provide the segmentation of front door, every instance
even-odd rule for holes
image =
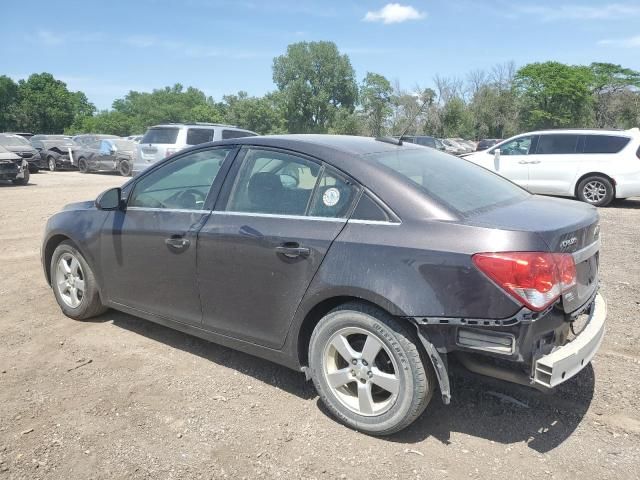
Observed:
[[[250,147],[241,152],[239,161],[226,184],[218,206],[198,235],[198,274],[204,327],[222,334],[274,348],[282,347],[291,321],[306,290],[332,243],[344,226],[358,189],[353,183],[317,162],[305,157],[270,149]]]
[[[525,188],[528,188],[529,182],[529,163],[532,159],[528,156],[537,137],[527,136],[523,137],[519,137],[492,149],[487,152],[494,157],[490,165],[490,168],[511,181]],[[499,147],[500,152],[498,156],[495,154]]]
[[[197,233],[208,218],[228,165],[231,149],[223,148],[199,150],[185,154],[142,175],[129,194],[126,211],[113,211],[103,227],[101,242],[102,265],[110,265],[105,271],[105,285],[107,297],[114,302],[145,312],[186,323],[201,324],[201,311],[196,272]]]

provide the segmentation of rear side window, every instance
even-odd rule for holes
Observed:
[[[386,222],[390,221],[389,216],[383,208],[378,205],[369,195],[365,193],[361,197],[351,217],[353,219],[369,221],[381,221]]]
[[[255,136],[255,134],[251,132],[247,131],[239,130],[226,130],[226,129],[222,131],[222,139],[229,139],[247,137],[251,136]]]
[[[186,143],[189,145],[196,145],[204,143],[213,141],[214,135],[214,129],[193,128],[187,129],[187,136]]]
[[[541,135],[538,142],[536,154],[571,154],[576,153],[579,137],[578,135],[564,134],[554,134],[552,135]]]
[[[163,127],[160,128],[152,128],[147,131],[143,137],[140,143],[147,144],[175,144],[177,139],[179,128]]]
[[[629,142],[631,138],[611,135],[586,135],[585,140],[584,153],[607,153],[612,154],[617,153],[623,149]]]
[[[315,192],[308,215],[318,217],[343,218],[347,216],[352,205],[357,189],[353,183],[341,175],[339,175],[329,169],[325,169],[323,174],[315,188]]]
[[[498,205],[527,198],[530,194],[504,178],[464,159],[442,153],[433,149],[405,149],[399,148],[394,150],[365,155],[364,158],[377,162],[387,168],[389,172],[411,182],[423,190],[426,195],[464,215]]]

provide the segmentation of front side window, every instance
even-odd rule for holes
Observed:
[[[186,143],[189,145],[196,145],[213,141],[214,137],[214,129],[195,128],[191,128],[187,130],[187,136]]]
[[[321,169],[320,165],[309,160],[282,152],[250,148],[246,152],[242,166],[239,171],[228,202],[226,210],[236,212],[261,213],[287,215],[305,215]]]
[[[541,135],[538,142],[536,154],[571,154],[576,153],[579,137],[578,135],[564,134],[552,134],[550,135]]]
[[[620,152],[630,141],[631,138],[611,135],[587,135],[585,138],[584,153],[609,153],[611,154]]]
[[[231,149],[214,149],[195,152],[182,156],[171,162],[166,164],[146,175],[136,184],[128,202],[128,207],[200,210],[204,208],[205,201],[209,193],[210,189]]]
[[[520,137],[503,144],[499,147],[501,155],[526,155],[530,153],[531,146],[532,142],[532,137],[529,136],[525,137]]]
[[[499,204],[508,203],[527,198],[530,194],[504,178],[464,159],[442,153],[436,150],[426,149],[400,149],[365,155],[366,159],[377,162],[387,168],[390,174],[395,175],[416,185],[428,196],[457,211],[464,215],[474,211],[489,208]]]

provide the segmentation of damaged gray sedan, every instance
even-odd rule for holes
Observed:
[[[113,308],[306,372],[330,412],[344,424],[369,434],[387,435],[405,428],[420,416],[437,390],[446,404],[455,393],[449,383],[449,361],[454,357],[473,372],[548,390],[576,375],[591,362],[605,331],[606,304],[598,292],[600,239],[597,209],[577,202],[535,196],[497,175],[463,159],[396,139],[311,135],[240,138],[201,145],[180,152],[155,165],[119,188],[109,189],[93,201],[69,205],[48,220],[42,250],[43,270],[63,313],[81,321]]]

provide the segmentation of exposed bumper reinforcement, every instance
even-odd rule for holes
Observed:
[[[588,323],[581,333],[571,342],[540,358],[535,362],[534,369],[533,383],[544,388],[552,388],[564,382],[586,367],[596,353],[603,339],[605,330],[605,321],[607,313],[606,301],[599,293],[595,298]]]

